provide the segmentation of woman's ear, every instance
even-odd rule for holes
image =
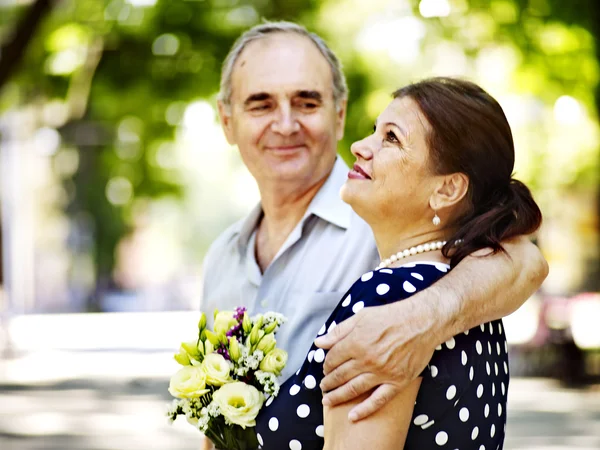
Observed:
[[[469,178],[463,173],[459,172],[442,176],[438,184],[430,198],[430,207],[435,211],[441,210],[445,208],[452,207],[460,203],[467,194],[469,185]]]

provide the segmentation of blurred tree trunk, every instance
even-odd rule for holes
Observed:
[[[0,91],[9,79],[23,58],[28,46],[36,31],[39,27],[45,17],[51,12],[56,0],[37,0],[27,11],[16,26],[12,36],[5,45],[0,48]]]

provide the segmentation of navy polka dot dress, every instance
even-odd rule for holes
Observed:
[[[422,375],[423,379],[417,397],[404,449],[497,450],[503,447],[506,419],[506,403],[509,378],[507,346],[501,320],[481,325],[454,337],[437,348],[428,366]],[[324,442],[322,395],[319,385],[323,377],[323,363],[326,353],[313,345],[300,369],[282,385],[279,397],[269,399],[257,419],[257,436],[263,450],[322,450]],[[434,283],[449,270],[449,266],[441,263],[418,262],[366,273],[351,287],[318,333],[322,335],[365,307],[381,305],[404,299]]]

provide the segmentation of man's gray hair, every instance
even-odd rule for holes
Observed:
[[[320,52],[325,58],[331,69],[333,81],[333,95],[336,106],[339,110],[342,101],[347,99],[348,91],[345,77],[343,73],[341,64],[337,57],[322,39],[314,33],[310,32],[302,26],[291,22],[283,21],[267,22],[255,26],[243,33],[235,42],[223,63],[221,76],[220,89],[218,98],[224,105],[229,106],[231,101],[232,89],[232,76],[234,67],[245,47],[251,42],[266,37],[275,33],[294,33],[309,39],[315,44]]]

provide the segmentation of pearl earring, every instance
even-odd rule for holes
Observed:
[[[437,212],[436,211],[433,219],[432,222],[435,227],[439,226],[441,222],[441,220],[437,214]]]

